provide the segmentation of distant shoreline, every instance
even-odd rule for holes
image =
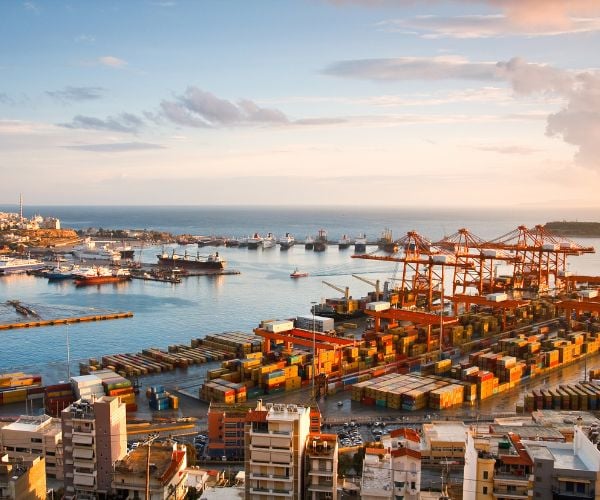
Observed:
[[[600,222],[590,222],[568,221],[553,221],[545,224],[544,228],[553,233],[563,236],[590,237],[600,237]]]

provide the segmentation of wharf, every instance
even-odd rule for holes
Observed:
[[[119,312],[117,313],[113,313],[97,315],[91,315],[67,318],[49,319],[46,320],[42,319],[14,323],[0,324],[0,330],[7,330],[21,328],[27,328],[59,325],[86,322],[99,321],[117,319],[121,319],[133,317],[133,312]]]

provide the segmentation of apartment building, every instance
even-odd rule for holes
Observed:
[[[332,434],[310,433],[306,442],[305,459],[306,463],[305,482],[305,500],[337,500],[338,454],[338,440],[336,434]]]
[[[533,460],[523,444],[519,436],[513,433],[500,437],[487,434],[481,436],[474,430],[467,433],[467,439],[464,470],[463,499],[468,500],[527,500],[532,498],[533,486]]]
[[[534,476],[533,495],[534,500],[539,499],[551,498],[555,500],[571,500],[575,498],[583,500],[592,500],[600,498],[600,450],[590,441],[580,427],[574,425],[574,436],[573,441],[568,443],[535,441],[522,441],[533,462],[533,472]]]
[[[224,457],[228,460],[244,460],[244,435],[247,415],[254,408],[252,405],[240,404],[231,405],[211,402],[209,408],[207,417],[208,423],[208,442],[207,451],[210,458],[220,460]]]
[[[118,498],[123,500],[144,498],[146,489],[146,475],[148,459],[150,464],[149,476],[149,500],[184,499],[188,489],[188,481],[186,449],[185,445],[169,441],[161,442],[154,441],[150,446],[141,446],[131,451],[122,459],[115,462],[112,488]]]
[[[39,416],[21,416],[17,421],[0,428],[0,451],[7,452],[10,458],[17,458],[32,459],[38,456],[45,457],[46,477],[54,479],[63,480],[63,460],[61,420],[47,415]]]
[[[405,428],[401,428],[390,432],[390,448],[393,488],[394,498],[403,498],[403,500],[418,500],[420,497],[421,483],[421,439],[418,433],[413,429]]]
[[[117,397],[104,396],[94,401],[80,400],[63,410],[61,414],[63,442],[64,464],[65,499],[90,500],[107,494],[111,491],[112,483],[113,464],[127,454],[126,405]]]
[[[303,498],[304,454],[306,441],[310,427],[310,413],[308,408],[291,404],[264,404],[259,400],[257,407],[248,414],[245,436],[245,463],[246,467],[245,498],[254,499],[287,498],[299,500]]]
[[[422,425],[422,456],[423,460],[431,463],[438,463],[442,461],[454,462],[460,464],[464,464],[468,428],[463,422],[441,421],[436,421]]]
[[[361,500],[391,500],[393,497],[393,483],[392,462],[390,452],[391,444],[389,436],[385,436],[381,441],[381,447],[366,447],[365,452],[361,482]]]
[[[39,456],[32,459],[9,458],[8,453],[0,454],[0,498],[4,499],[27,500],[41,500],[46,498],[46,480],[44,458]]]

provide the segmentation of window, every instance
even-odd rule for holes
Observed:
[[[585,492],[585,484],[583,483],[577,483],[576,486],[577,493],[582,494],[586,493]]]
[[[485,495],[489,494],[488,493],[488,487],[486,486],[484,486],[482,490],[482,493]]]
[[[565,483],[565,488],[567,492],[574,492],[574,483],[569,481]]]
[[[488,479],[488,471],[483,471],[483,479],[486,480]]]
[[[413,482],[411,482],[411,489],[414,489],[412,490],[416,489],[416,484],[413,480]]]

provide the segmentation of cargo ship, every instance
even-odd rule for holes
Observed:
[[[366,252],[367,242],[366,234],[362,233],[355,239],[354,246],[354,251],[357,253],[364,253]]]
[[[324,229],[320,229],[318,233],[318,235],[315,241],[314,242],[313,250],[316,252],[322,252],[326,250],[327,248],[328,242],[327,237],[327,233]]]
[[[289,233],[286,233],[284,237],[280,238],[279,242],[280,248],[280,250],[287,250],[295,244],[295,240],[294,236]]]
[[[195,256],[191,256],[186,253],[183,255],[175,254],[174,251],[170,254],[164,252],[161,254],[157,255],[160,266],[167,267],[177,267],[184,270],[192,269],[193,270],[203,269],[212,270],[223,270],[226,266],[226,261],[221,258],[218,252],[209,255],[205,257],[198,254]]]
[[[75,282],[77,286],[94,285],[108,283],[116,283],[131,280],[131,275],[129,270],[119,269],[113,271],[105,267],[98,267],[96,268],[92,268],[80,273],[76,274]]]
[[[350,247],[351,243],[352,243],[349,237],[345,234],[339,239],[338,244],[338,246],[340,250],[346,249]]]

